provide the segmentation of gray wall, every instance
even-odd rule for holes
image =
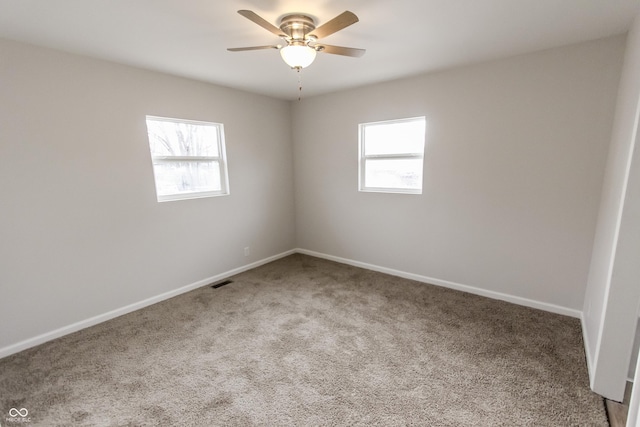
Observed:
[[[418,275],[437,282],[468,286],[472,290],[577,316],[582,309],[623,54],[625,37],[615,37],[318,97],[303,100],[293,108],[293,124],[297,242],[302,249]],[[425,115],[427,120],[423,195],[364,193],[357,192],[358,160],[358,123]]]
[[[625,41],[622,36],[287,103],[256,95],[8,41],[0,41],[0,205],[0,353],[58,330],[104,316],[224,273],[298,248],[409,273],[482,293],[577,316],[581,315]],[[225,124],[231,196],[157,204],[144,120],[145,114],[219,122]],[[357,123],[422,115],[428,120],[424,191],[421,196],[357,192]],[[242,256],[245,245],[253,247],[251,257]]]
[[[291,249],[295,244],[290,104],[279,100],[36,47],[0,40],[0,218],[0,349],[170,291]],[[145,124],[145,114],[224,123],[225,128],[231,195],[224,197],[157,203]],[[243,247],[251,245],[252,255],[244,258]]]

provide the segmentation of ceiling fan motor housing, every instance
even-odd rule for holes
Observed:
[[[288,36],[295,41],[301,41],[305,40],[305,36],[315,29],[316,27],[313,19],[308,16],[299,14],[291,14],[293,15],[288,15],[282,18],[279,28]]]

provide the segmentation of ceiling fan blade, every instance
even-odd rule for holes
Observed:
[[[269,31],[279,37],[287,38],[287,37],[280,29],[264,19],[252,11],[248,10],[238,10],[238,13],[248,19]]]
[[[349,11],[346,11],[341,14],[317,28],[310,32],[309,36],[312,36],[318,39],[326,37],[355,23],[359,21],[358,17],[353,13]]]
[[[312,47],[316,48],[321,52],[346,56],[353,57],[360,57],[364,55],[366,51],[365,49],[353,48],[337,46],[322,44],[314,44]]]
[[[267,45],[263,46],[242,47],[234,48],[228,48],[227,50],[232,52],[243,51],[259,50],[268,49],[278,49],[282,48],[282,45]]]

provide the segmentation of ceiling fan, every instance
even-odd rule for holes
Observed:
[[[353,57],[360,57],[365,54],[365,49],[336,46],[316,42],[321,38],[326,37],[359,21],[358,17],[350,11],[346,11],[317,28],[313,19],[305,14],[288,14],[281,18],[279,28],[250,10],[239,10],[238,13],[286,41],[286,45],[272,45],[232,48],[227,49],[232,52],[267,49],[278,49],[284,61],[293,69],[299,69],[307,67],[314,61],[317,52],[322,52]]]

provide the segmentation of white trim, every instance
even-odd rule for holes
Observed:
[[[631,142],[628,150],[621,193],[617,204],[616,221],[615,225],[611,251],[607,268],[607,274],[605,282],[605,287],[604,300],[602,306],[602,313],[598,327],[598,332],[594,354],[594,368],[599,364],[599,358],[601,351],[602,337],[604,330],[607,313],[612,280],[613,278],[619,238],[620,230],[625,207],[629,178],[633,161],[633,156],[637,140],[639,136],[638,131],[640,116],[640,97],[636,102],[634,117],[634,122],[631,137]],[[616,111],[616,115],[620,112]]]
[[[634,376],[632,392],[630,397],[629,406],[629,410],[627,416],[627,422],[626,426],[631,427],[640,427],[640,386],[636,387],[636,384],[640,384],[640,358],[639,356],[636,366],[635,376]]]
[[[353,260],[299,248],[294,251],[299,253],[329,260],[391,275],[434,285],[461,291],[494,299],[505,301],[516,304],[545,311],[577,318],[581,318],[583,312],[573,309],[549,303],[529,299],[512,295],[448,281],[429,277],[388,268]]]
[[[228,196],[230,192],[226,192],[223,190],[216,191],[197,191],[177,193],[173,194],[157,195],[157,202],[164,202],[195,199],[216,197],[223,196]]]
[[[185,286],[163,293],[129,305],[83,320],[74,323],[39,335],[0,349],[0,358],[6,357],[10,355],[44,343],[69,334],[132,312],[179,295],[210,284],[287,256],[294,254],[296,250],[291,250],[284,252],[207,278]]]
[[[587,332],[587,327],[585,318],[584,313],[581,313],[580,319],[583,339],[583,343],[585,354],[587,366],[588,375],[590,384],[590,388],[593,389],[594,385],[595,377],[595,366],[592,361],[590,351],[589,338]]]
[[[222,123],[208,121],[177,118],[168,117],[151,115],[146,115],[146,118],[157,121],[164,121],[171,122],[179,124],[184,123],[202,126],[211,126],[215,127],[217,125],[222,125]]]
[[[368,193],[386,193],[397,194],[422,195],[422,189],[417,190],[413,189],[402,189],[394,187],[383,188],[383,187],[368,187],[359,189],[359,192]]]
[[[426,116],[415,117],[358,124],[358,191],[363,192],[386,193],[411,194],[422,194],[423,181],[424,177],[424,153],[426,142]],[[419,121],[424,125],[424,132],[422,136],[422,153],[413,153],[409,152],[401,153],[375,154],[366,154],[365,145],[365,131],[367,127],[385,124],[396,124],[416,122]],[[366,165],[368,160],[389,160],[387,159],[406,160],[421,160],[422,164],[420,188],[384,187],[377,187],[367,186],[366,179]]]
[[[224,126],[222,123],[209,122],[152,116],[146,115],[146,122],[148,133],[148,139],[152,163],[156,193],[158,202],[176,201],[197,198],[202,198],[230,195]],[[152,151],[151,134],[149,131],[149,126],[150,122],[167,122],[177,124],[187,124],[195,126],[214,128],[216,135],[216,140],[218,151],[218,156],[186,156],[164,155],[160,156],[154,155]],[[165,194],[160,194],[158,186],[156,164],[170,164],[175,162],[198,163],[206,162],[211,163],[217,163],[219,171],[220,190],[207,190],[181,191],[177,193]]]

